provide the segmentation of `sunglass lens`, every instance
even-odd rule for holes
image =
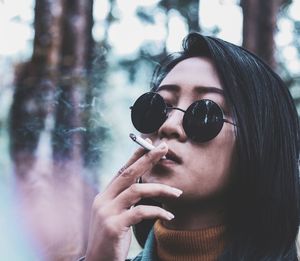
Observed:
[[[156,93],[148,92],[139,97],[136,101],[132,107],[131,115],[131,119],[133,124],[136,129],[142,133],[151,133],[157,131],[166,119],[166,105],[163,99],[160,95]]]
[[[194,141],[199,142],[206,142],[212,139],[218,135],[221,130],[223,126],[223,114],[221,108],[214,102],[210,100],[201,100],[194,103],[190,105],[185,114],[183,120],[183,126],[186,133],[188,137]]]

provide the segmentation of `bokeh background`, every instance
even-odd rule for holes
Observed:
[[[126,161],[137,146],[128,139],[128,134],[134,131],[130,121],[130,106],[139,95],[148,90],[153,69],[166,54],[181,50],[182,39],[188,32],[195,31],[219,37],[235,44],[243,46],[261,57],[283,78],[290,90],[300,114],[300,0],[275,0],[271,1],[251,0],[77,0],[70,1],[63,0],[0,0],[0,196],[0,260],[74,260],[85,253],[90,207],[94,196],[105,187],[111,178]],[[134,240],[128,256],[133,256],[140,250]]]

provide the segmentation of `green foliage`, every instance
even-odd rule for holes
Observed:
[[[300,57],[300,21],[292,18],[289,11],[290,11],[292,0],[287,0],[289,1],[284,1],[280,11],[278,19],[282,19],[285,20],[291,24],[293,29],[292,34],[292,41],[285,46],[281,47],[281,49],[278,49],[277,55],[278,67],[278,72],[281,76],[290,90],[291,93],[294,99],[295,103],[297,107],[298,113],[300,116],[300,61],[299,63]],[[298,61],[298,70],[291,70],[292,68],[290,59],[284,56],[283,48],[288,48],[290,47],[295,47],[297,51],[296,55],[293,59],[294,61]]]
[[[136,11],[136,14],[138,18],[139,18],[141,22],[148,24],[154,24],[155,22],[153,15],[154,11],[154,8],[148,9],[147,9],[143,7],[138,7]]]

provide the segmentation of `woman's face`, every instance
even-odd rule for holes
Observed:
[[[152,140],[153,144],[157,145],[163,141],[167,143],[169,150],[173,152],[177,158],[176,160],[160,160],[158,164],[153,167],[151,171],[143,175],[143,183],[163,183],[183,190],[182,199],[196,201],[214,198],[216,196],[222,194],[228,185],[233,165],[235,150],[235,137],[234,126],[225,122],[219,134],[213,139],[204,143],[195,143],[187,137],[182,126],[184,112],[172,109],[167,119],[157,132],[150,135],[144,135]],[[197,100],[204,99],[210,99],[217,103],[223,110],[224,114],[224,118],[232,122],[232,118],[228,107],[224,98],[221,84],[219,78],[212,62],[208,58],[193,57],[182,61],[175,66],[166,76],[161,83],[157,91],[165,100],[167,104],[186,110],[190,104]]]

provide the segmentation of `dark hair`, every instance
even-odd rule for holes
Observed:
[[[299,170],[298,166],[299,152],[299,124],[297,112],[292,98],[288,89],[278,75],[274,72],[261,60],[257,56],[242,48],[217,38],[204,36],[197,33],[191,33],[183,40],[183,51],[169,56],[158,66],[154,73],[151,87],[154,92],[168,72],[181,61],[190,57],[208,57],[213,61],[221,81],[227,101],[232,110],[234,119],[238,127],[236,131],[237,141],[237,163],[236,170],[233,174],[234,183],[230,192],[230,203],[226,212],[228,213],[226,226],[230,237],[232,241],[219,260],[297,260],[296,245],[299,223]],[[150,227],[149,223],[146,231],[142,222],[134,230],[139,242],[142,246]]]

